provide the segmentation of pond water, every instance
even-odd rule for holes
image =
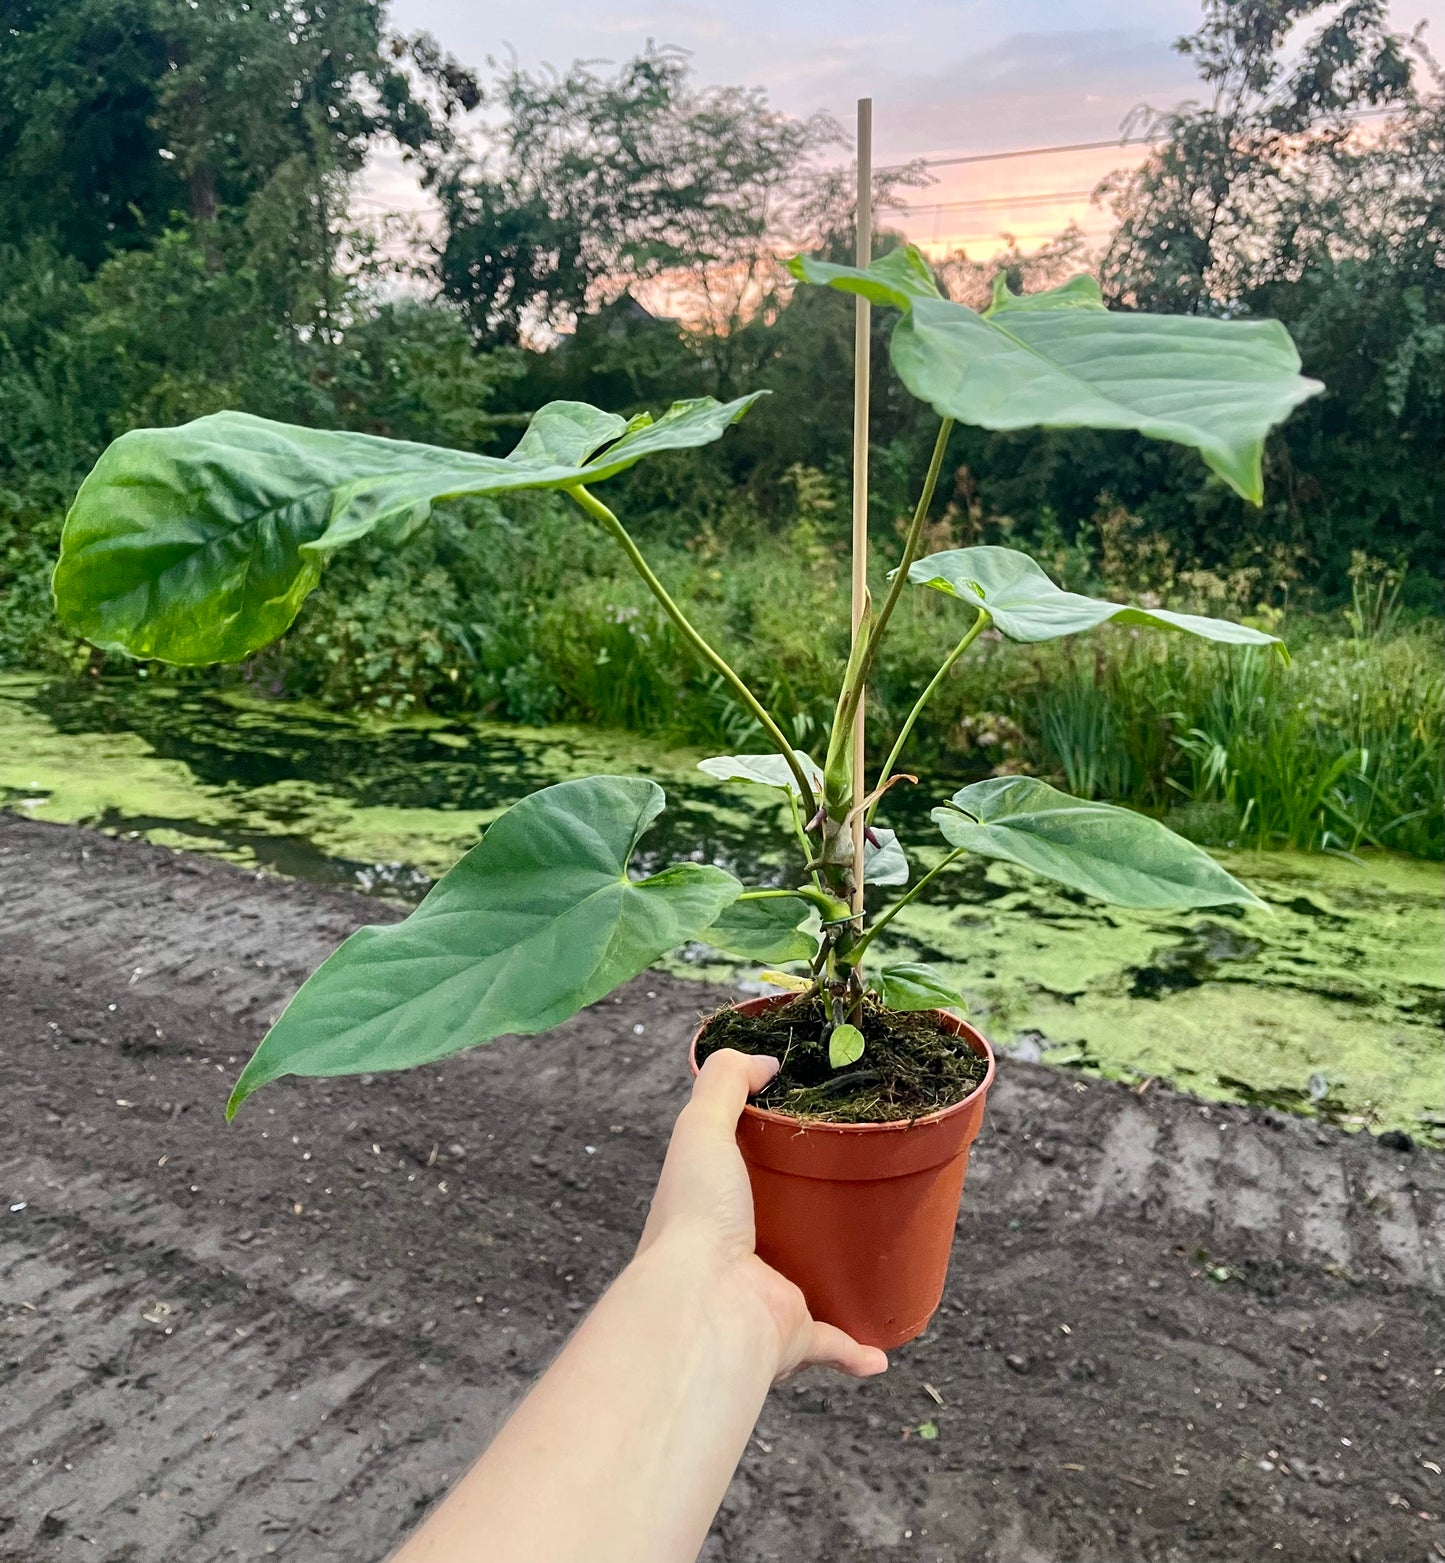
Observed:
[[[934,962],[968,994],[973,1018],[1003,1050],[1129,1080],[1166,1079],[1205,1096],[1255,1100],[1441,1142],[1441,1023],[1445,1008],[1445,875],[1441,865],[1376,854],[1362,860],[1289,853],[1225,853],[1220,857],[1270,904],[1273,916],[1227,908],[1185,914],[1125,912],[1102,906],[1005,866],[969,860],[944,874],[893,924],[890,953]],[[59,681],[0,675],[0,804],[33,818],[76,823],[214,855],[261,869],[414,901],[511,801],[549,782],[594,773],[650,775],[666,789],[669,808],[645,840],[638,864],[649,870],[680,858],[716,862],[753,883],[786,883],[791,851],[781,809],[766,790],[718,784],[696,770],[697,752],[668,750],[632,735],[427,718],[398,722],[352,719],[314,706],[132,682]],[[918,869],[933,865],[943,849],[926,811],[961,780],[926,777],[891,813]],[[749,984],[756,974],[697,946],[672,959],[672,969]]]

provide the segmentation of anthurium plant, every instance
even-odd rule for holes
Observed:
[[[222,412],[176,428],[132,430],[110,445],[84,483],[66,522],[53,586],[61,620],[98,647],[185,666],[240,660],[286,631],[332,555],[367,536],[401,547],[444,500],[540,488],[565,493],[615,541],[696,653],[724,679],[754,718],[766,752],[704,759],[701,769],[721,781],[776,790],[785,803],[798,858],[791,885],[750,889],[722,868],[684,861],[641,879],[629,872],[638,841],[665,806],[663,790],[647,778],[600,776],[548,786],[509,807],[402,923],[355,932],[306,981],[250,1059],[229,1097],[228,1115],[261,1085],[286,1075],[336,1075],[419,1066],[496,1037],[548,1030],[690,940],[791,972],[784,979],[823,998],[830,1063],[843,1070],[860,1058],[864,1004],[903,1013],[962,1003],[938,973],[918,964],[879,966],[868,958],[874,937],[947,866],[967,853],[1005,861],[1111,903],[1140,909],[1259,903],[1202,849],[1134,811],[1072,797],[1025,775],[988,778],[940,799],[931,814],[946,850],[929,872],[914,876],[900,841],[879,821],[916,719],[957,660],[989,628],[1012,641],[1039,642],[1084,633],[1110,621],[1237,646],[1279,644],[1267,632],[1220,620],[1093,599],[1060,589],[1028,555],[1003,547],[967,547],[919,557],[920,540],[954,421],[1000,430],[1032,427],[1126,429],[1195,448],[1224,484],[1259,504],[1265,434],[1320,386],[1300,376],[1297,352],[1280,324],[1111,312],[1088,276],[1021,298],[1000,282],[982,313],[942,296],[920,251],[906,246],[861,269],[798,257],[791,265],[799,282],[859,294],[897,313],[890,350],[895,372],[942,420],[930,465],[888,590],[854,636],[823,761],[799,751],[722,653],[699,633],[596,489],[650,455],[715,442],[759,400],[696,399],[629,420],[584,404],[557,401],[538,410],[516,449],[505,459]],[[938,591],[958,604],[959,641],[917,699],[876,776],[855,775],[850,737],[857,708],[903,591]],[[869,919],[851,905],[857,876],[895,896]],[[863,861],[854,861],[854,821],[867,821]]]

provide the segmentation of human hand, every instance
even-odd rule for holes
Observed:
[[[756,1256],[752,1195],[746,1168],[736,1142],[736,1124],[749,1096],[762,1089],[778,1070],[777,1059],[722,1049],[708,1056],[696,1078],[691,1098],[678,1117],[637,1254],[698,1270],[708,1291],[722,1306],[753,1311],[765,1324],[764,1338],[776,1353],[772,1376],[776,1381],[810,1364],[830,1366],[857,1378],[885,1372],[888,1360],[881,1350],[859,1344],[839,1328],[812,1319],[801,1289]]]

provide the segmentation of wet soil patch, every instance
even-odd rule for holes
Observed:
[[[699,1062],[722,1047],[777,1057],[782,1063],[778,1074],[755,1100],[760,1106],[805,1120],[844,1123],[882,1122],[916,1118],[957,1104],[982,1083],[988,1064],[929,1010],[898,1014],[867,998],[853,1021],[865,1037],[865,1053],[855,1064],[837,1071],[830,1066],[828,1038],[831,1027],[828,1006],[820,994],[807,994],[754,1014],[728,1006],[709,1019],[696,1048]]]

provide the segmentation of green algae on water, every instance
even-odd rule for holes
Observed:
[[[752,874],[759,865],[754,845],[758,824],[771,825],[769,811],[696,773],[694,752],[671,752],[627,734],[416,717],[392,721],[346,718],[307,702],[269,701],[239,692],[189,691],[176,686],[95,686],[0,674],[0,804],[33,819],[87,825],[298,877],[417,900],[506,807],[531,791],[564,779],[592,774],[645,774],[664,784],[669,808],[639,846],[638,865],[646,871],[694,852]],[[779,807],[771,835],[781,850],[786,844]]]
[[[947,871],[879,937],[876,958],[931,961],[968,995],[972,1019],[1002,1051],[1127,1080],[1165,1079],[1203,1096],[1278,1102],[1372,1128],[1398,1127],[1440,1142],[1445,870],[1438,864],[1371,853],[1360,860],[1285,852],[1220,856],[1275,912],[1136,913],[1103,906],[1001,864],[965,862]],[[397,721],[354,719],[316,706],[224,692],[0,675],[0,803],[29,818],[81,824],[218,856],[243,865],[415,901],[510,802],[552,781],[594,773],[650,774],[666,788],[668,809],[642,842],[637,865],[646,872],[681,858],[715,862],[753,883],[780,883],[791,850],[782,810],[764,789],[719,785],[696,771],[696,751],[669,751],[634,735],[418,717]],[[917,874],[939,860],[926,808],[949,788],[939,783],[895,803]],[[698,944],[667,958],[668,970],[755,987],[756,970]]]
[[[1445,927],[1442,865],[1380,854],[1362,860],[1282,852],[1219,854],[1228,867],[1266,900],[1274,915],[1223,908],[1185,914],[1132,912],[1098,905],[1002,864],[975,863],[940,876],[928,901],[907,907],[882,939],[889,957],[934,962],[969,998],[971,1018],[1004,1051],[1136,1082],[1159,1077],[1205,1097],[1254,1100],[1325,1113],[1351,1126],[1402,1127],[1426,1140],[1440,1138]]]

